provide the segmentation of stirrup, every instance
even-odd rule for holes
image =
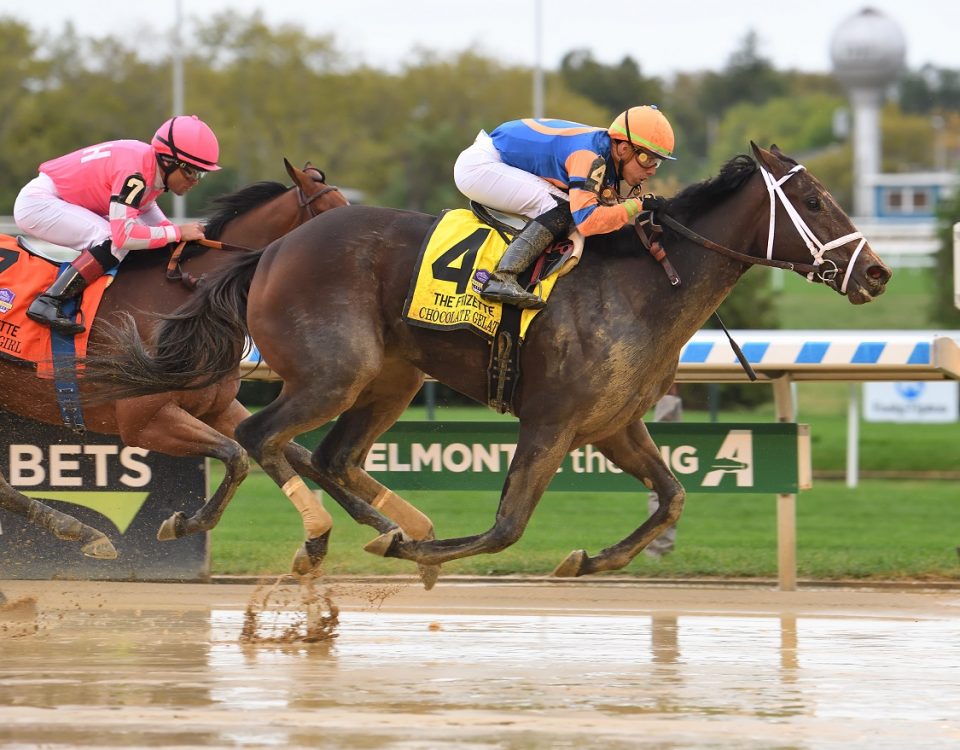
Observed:
[[[76,335],[84,332],[86,328],[83,322],[79,322],[63,316],[59,316],[53,320],[46,323],[50,328],[64,335]]]
[[[493,281],[480,292],[481,298],[491,301],[499,302],[503,304],[509,304],[521,309],[542,309],[546,303],[543,299],[535,294],[526,291],[517,285],[511,285],[498,281]]]
[[[65,301],[51,295],[41,294],[31,304],[27,310],[27,317],[37,323],[48,327],[64,335],[75,335],[86,330],[84,317],[82,311],[78,310],[80,317],[80,323],[62,314],[61,304]],[[39,302],[46,306],[46,312],[53,308],[54,316],[48,316],[32,309]]]

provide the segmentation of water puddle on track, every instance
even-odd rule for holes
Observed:
[[[742,614],[697,614],[665,610],[642,614],[616,614],[396,612],[375,607],[337,608],[335,596],[315,596],[313,613],[274,592],[273,607],[258,589],[247,607],[206,607],[118,610],[105,603],[36,611],[32,629],[0,631],[0,747],[200,747],[513,748],[751,748],[960,747],[960,619]]]

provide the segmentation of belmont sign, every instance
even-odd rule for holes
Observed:
[[[790,493],[810,486],[808,426],[792,423],[750,424],[728,423],[654,423],[647,426],[666,463],[690,493],[711,492]],[[365,469],[384,485],[397,490],[500,490],[516,448],[517,423],[506,422],[398,422],[373,445],[366,458]],[[591,445],[569,452],[548,491],[589,492],[636,492],[644,489],[639,480],[623,472]],[[325,429],[306,436],[305,443],[316,444]]]

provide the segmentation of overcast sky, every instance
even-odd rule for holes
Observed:
[[[313,34],[332,34],[349,58],[382,68],[398,69],[417,46],[445,54],[473,47],[486,55],[502,57],[506,62],[532,66],[537,64],[535,22],[540,7],[542,42],[539,63],[548,70],[556,67],[565,52],[586,47],[602,63],[616,63],[628,54],[639,62],[644,75],[670,76],[674,72],[721,68],[751,28],[759,34],[760,53],[780,68],[819,72],[830,71],[829,42],[837,26],[866,6],[872,7],[891,17],[902,28],[907,44],[907,64],[913,69],[928,61],[939,67],[960,69],[960,1],[951,0],[698,0],[586,3],[581,0],[179,0],[186,32],[193,21],[227,9],[246,14],[259,10],[270,25],[292,23]],[[69,20],[83,36],[128,35],[135,39],[153,30],[163,39],[172,26],[178,0],[33,0],[0,0],[0,16],[14,16],[38,31],[58,33]]]

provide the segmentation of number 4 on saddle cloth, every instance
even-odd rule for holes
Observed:
[[[64,421],[67,425],[79,430],[83,429],[73,376],[73,358],[85,356],[90,326],[105,290],[114,277],[116,269],[97,280],[84,290],[80,304],[80,312],[88,330],[74,336],[65,336],[33,321],[26,316],[27,309],[34,298],[46,289],[68,265],[52,258],[44,257],[40,252],[29,247],[23,239],[0,233],[0,357],[33,364],[37,377],[55,379]],[[73,299],[64,304],[64,313],[75,316],[77,300]],[[70,371],[69,377],[54,368],[54,362],[71,364],[63,369]]]
[[[488,214],[483,221],[471,210],[455,209],[442,213],[426,238],[416,264],[404,308],[404,319],[412,325],[438,330],[469,330],[491,342],[491,356],[488,371],[488,404],[502,413],[511,410],[513,390],[519,377],[519,350],[529,326],[540,309],[521,309],[483,299],[479,294],[513,236],[523,226],[511,226]],[[572,236],[549,247],[538,260],[517,279],[525,289],[535,285],[539,296],[547,302],[558,279],[576,265],[583,248],[583,237],[575,231]]]

